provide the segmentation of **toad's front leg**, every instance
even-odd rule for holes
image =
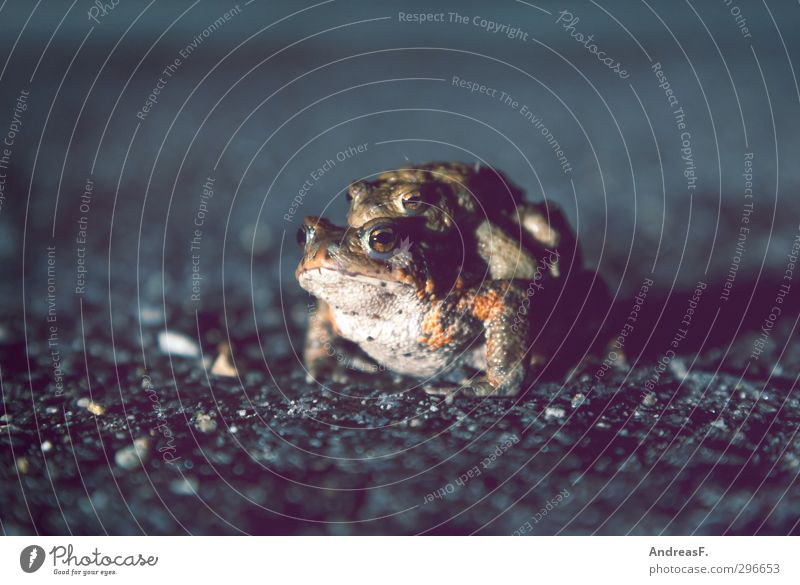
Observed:
[[[462,391],[465,395],[480,396],[510,397],[519,393],[526,375],[529,361],[527,355],[529,347],[530,329],[529,319],[525,316],[528,310],[525,290],[515,283],[506,281],[493,281],[487,290],[478,292],[472,301],[471,313],[483,323],[485,342],[485,356],[486,366],[485,373],[477,376],[468,381]]]
[[[578,244],[577,239],[562,209],[551,201],[545,201],[538,203],[523,203],[518,206],[512,217],[532,238],[538,253],[543,258],[548,258],[546,265],[552,276],[559,277],[570,272],[571,267],[580,268],[583,263],[581,250]]]
[[[309,383],[316,381],[323,383],[327,381],[346,383],[360,379],[359,372],[374,372],[380,369],[378,365],[349,341],[339,336],[332,311],[326,302],[318,299],[315,312],[310,316],[304,348],[303,357],[307,373],[306,378]]]

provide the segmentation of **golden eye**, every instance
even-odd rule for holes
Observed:
[[[402,195],[402,204],[404,208],[409,211],[418,211],[422,204],[422,200],[421,193],[417,190],[412,190],[407,192]]]
[[[369,234],[368,240],[369,246],[373,252],[386,253],[391,251],[394,249],[397,239],[397,235],[393,227],[387,226],[379,226],[372,229]]]

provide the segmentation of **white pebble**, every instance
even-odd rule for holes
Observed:
[[[152,307],[145,306],[141,308],[139,315],[142,323],[146,325],[151,325],[156,324],[162,320],[162,314],[160,310]]]
[[[546,419],[555,418],[560,418],[564,417],[566,413],[564,409],[560,407],[547,407],[544,414]]]
[[[689,373],[684,363],[681,359],[677,358],[670,361],[670,368],[673,374],[677,380],[682,381],[686,379]]]
[[[716,428],[723,431],[727,431],[728,429],[727,425],[723,419],[719,418],[710,423],[712,427]]]
[[[172,492],[178,495],[192,495],[196,493],[198,488],[198,483],[196,479],[187,476],[183,478],[173,480],[170,484],[170,488]]]
[[[161,331],[158,336],[158,343],[161,351],[168,354],[186,357],[200,357],[200,351],[196,342],[192,339],[182,334],[169,331]]]
[[[115,454],[115,460],[116,464],[124,469],[133,469],[140,465],[147,455],[149,447],[149,441],[145,436],[134,440],[132,445],[119,450]]]
[[[210,433],[216,430],[217,426],[217,422],[208,414],[203,413],[199,413],[196,417],[196,421],[195,425],[197,429],[204,433]]]

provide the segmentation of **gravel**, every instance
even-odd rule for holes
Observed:
[[[2,524],[6,534],[178,534],[410,534],[414,533],[549,534],[799,534],[800,396],[794,389],[800,347],[788,315],[771,334],[775,353],[761,357],[763,363],[779,363],[771,372],[757,363],[741,371],[751,347],[752,328],[698,347],[689,341],[679,358],[685,369],[665,368],[652,390],[645,390],[671,333],[668,318],[654,329],[645,310],[640,326],[651,338],[647,345],[630,338],[630,372],[610,370],[598,385],[589,372],[563,385],[554,380],[538,381],[515,399],[440,399],[383,378],[366,378],[357,385],[322,387],[308,383],[290,348],[302,342],[303,326],[267,327],[261,337],[267,361],[261,360],[257,342],[232,330],[230,353],[240,376],[215,376],[200,358],[165,355],[156,343],[163,323],[143,327],[145,370],[136,335],[115,337],[115,346],[99,332],[87,338],[88,376],[82,353],[63,354],[64,394],[56,396],[42,346],[28,355],[33,365],[30,377],[22,359],[3,361],[20,366],[3,371],[3,404],[0,461]],[[203,318],[198,336],[206,356],[219,346],[217,319]],[[23,344],[2,344],[4,356],[24,356]],[[685,301],[678,297],[672,303],[648,302],[655,314]],[[189,335],[191,320],[176,318],[170,327]],[[25,339],[18,325],[12,325],[10,339]],[[537,513],[552,501],[558,501],[543,517]]]

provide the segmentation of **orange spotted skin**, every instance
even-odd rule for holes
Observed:
[[[418,338],[420,342],[435,350],[443,347],[449,344],[453,343],[455,333],[452,329],[446,330],[446,326],[443,322],[441,313],[442,307],[442,303],[436,303],[424,317],[422,324],[422,331],[423,335]]]
[[[483,322],[487,322],[497,317],[506,307],[503,298],[499,295],[497,291],[491,290],[488,292],[476,295],[472,300],[471,309],[474,316]]]

